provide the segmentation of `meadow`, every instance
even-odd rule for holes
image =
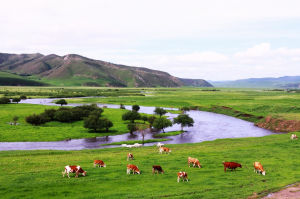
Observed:
[[[225,139],[194,144],[168,145],[172,150],[172,154],[159,154],[156,146],[130,149],[124,148],[118,148],[94,150],[70,151],[12,151],[0,152],[0,166],[2,170],[0,177],[1,184],[0,191],[1,198],[246,198],[256,192],[259,197],[265,195],[269,192],[278,190],[286,185],[299,181],[300,177],[300,154],[297,152],[300,148],[299,140],[290,141],[289,134],[278,134],[259,138]],[[66,165],[79,165],[87,172],[87,176],[76,178],[71,173],[71,178],[63,178],[61,173]],[[129,162],[136,165],[141,169],[141,175],[126,175],[126,156],[128,152],[132,152],[136,159]],[[224,172],[222,161],[235,161],[241,163],[243,167],[233,171]],[[253,161],[261,161],[266,171],[266,176],[253,173]],[[189,168],[186,161],[189,156],[198,158],[203,168]],[[177,183],[177,175],[178,171],[187,171],[190,181]],[[107,164],[107,168],[93,168],[94,159],[101,159]],[[152,174],[152,165],[161,165],[166,174]]]

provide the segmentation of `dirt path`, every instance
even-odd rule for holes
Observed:
[[[262,198],[265,199],[300,199],[300,184],[298,184],[294,186],[290,186],[277,192],[272,193]]]

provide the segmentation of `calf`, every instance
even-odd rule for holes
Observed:
[[[101,160],[94,160],[94,166],[95,168],[98,164],[98,167],[106,167],[106,164]]]
[[[181,178],[184,182],[186,180],[188,183],[188,179],[187,174],[188,173],[184,172],[181,171],[177,173],[178,179],[177,177],[177,182],[181,181],[180,180]]]
[[[86,176],[86,171],[83,170],[80,166],[75,165],[71,166],[65,166],[65,171],[62,172],[64,178],[65,174],[67,174],[67,175],[70,179],[69,173],[76,173],[75,177],[77,178],[80,172],[82,175],[82,176]]]
[[[194,168],[196,166],[200,168],[201,168],[201,165],[198,159],[190,157],[188,157],[188,162],[189,168],[191,163],[192,163]]]
[[[131,173],[132,170],[134,175],[135,173],[140,174],[140,171],[136,165],[128,164],[127,167],[127,174],[129,174]]]
[[[260,162],[254,162],[253,166],[254,164],[254,172],[258,173],[262,173],[260,174],[265,175],[266,172],[265,171],[263,168],[263,167]]]
[[[128,153],[127,156],[127,161],[135,159],[134,158],[134,157],[132,153]]]
[[[157,142],[157,147],[161,147],[165,145],[164,144],[159,142],[158,144]]]
[[[224,171],[225,173],[227,168],[233,170],[234,170],[238,167],[242,168],[242,165],[238,163],[234,162],[223,162],[224,167]]]
[[[159,149],[159,153],[162,154],[163,152],[168,153],[172,152],[171,151],[169,148],[165,147],[160,147]]]
[[[152,171],[153,175],[155,173],[159,174],[157,173],[164,173],[164,172],[161,166],[157,165],[153,165],[152,167]]]
[[[291,134],[290,140],[291,138],[291,140],[298,139],[297,135],[295,134]]]

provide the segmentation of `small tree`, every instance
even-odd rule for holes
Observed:
[[[14,98],[13,97],[12,102],[16,102],[17,104],[22,100],[19,98]]]
[[[124,104],[121,103],[120,105],[120,109],[126,109],[124,105]]]
[[[16,125],[19,118],[18,116],[14,116],[13,119],[13,124]]]
[[[61,99],[59,100],[54,103],[58,104],[62,105],[60,106],[67,105],[68,104],[66,100],[65,99]]]
[[[156,129],[160,131],[161,130],[162,130],[164,134],[164,128],[166,128],[172,126],[172,122],[168,119],[164,117],[161,117],[156,119],[155,120],[153,124],[153,125]]]
[[[102,120],[103,124],[103,126],[106,130],[107,133],[109,130],[109,128],[113,127],[113,123],[109,120],[106,118],[101,118],[100,120]]]
[[[149,118],[145,115],[142,115],[141,118],[144,122],[144,125],[145,123],[148,119]]]
[[[137,130],[137,128],[135,123],[129,123],[127,126],[127,127],[131,134],[135,131]]]
[[[166,114],[168,112],[162,108],[158,107],[156,107],[154,111],[154,113],[160,116],[161,118],[161,116]]]
[[[101,123],[100,120],[100,116],[96,114],[90,114],[89,116],[84,119],[84,128],[92,129],[92,130],[96,132],[98,130],[96,129],[101,129],[102,127],[100,123]]]
[[[0,104],[6,104],[10,103],[10,99],[6,97],[1,97],[0,100]]]
[[[175,119],[174,117],[173,123],[176,124],[180,124],[181,126],[181,131],[183,131],[183,127],[189,126],[187,127],[189,127],[193,126],[194,122],[193,118],[190,117],[186,114],[182,114],[178,115]]]
[[[133,105],[132,107],[132,111],[134,111],[138,112],[140,110],[140,106],[138,105]]]
[[[149,116],[148,119],[149,127],[151,131],[152,129],[152,127],[154,122],[156,118],[155,116]]]
[[[122,115],[122,120],[128,120],[132,123],[134,123],[134,121],[140,119],[141,117],[141,116],[138,112],[134,111],[129,111],[125,113]]]

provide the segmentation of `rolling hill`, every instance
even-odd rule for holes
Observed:
[[[210,83],[214,85],[216,87],[221,87],[242,88],[300,88],[300,76],[283,76],[285,77],[273,78],[255,78],[243,79],[231,81],[210,81]]]
[[[59,56],[54,54],[46,55],[46,56],[38,53],[34,54],[14,54],[0,53],[0,71],[12,74],[21,79],[42,84],[61,86],[104,86],[127,87],[175,87],[186,86],[209,87],[213,86],[201,78],[192,80],[188,79],[182,79],[172,76],[165,72],[139,67],[134,67],[110,63],[104,61],[96,60],[74,54]]]

